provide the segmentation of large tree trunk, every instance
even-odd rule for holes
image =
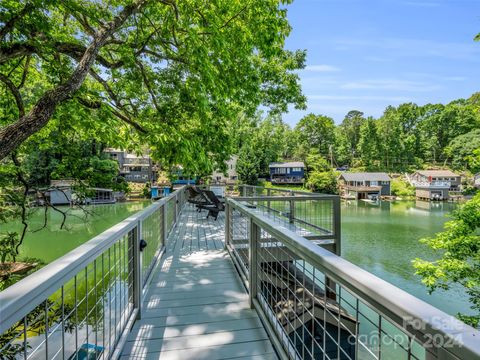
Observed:
[[[66,82],[47,92],[39,99],[29,113],[19,118],[19,120],[12,124],[0,129],[0,161],[8,155],[17,147],[32,135],[42,129],[49,121],[58,105],[73,95],[80,87],[84,81],[100,50],[110,36],[121,27],[128,17],[135,13],[149,1],[147,0],[139,0],[126,7],[110,22],[103,27],[96,33],[92,42],[87,48],[73,73]]]

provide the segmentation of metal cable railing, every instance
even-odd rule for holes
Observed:
[[[312,193],[308,195],[291,195],[273,196],[269,195],[249,197],[236,197],[235,200],[244,203],[248,208],[253,209],[255,212],[281,224],[287,224],[288,228],[297,234],[325,246],[330,244],[333,252],[340,254],[340,200],[338,196],[315,194]]]
[[[278,222],[266,211],[261,211],[245,198],[228,198],[226,209],[226,245],[250,294],[250,302],[264,322],[281,357],[295,359],[426,359],[480,359],[480,332],[385,281],[347,261],[295,232],[287,221]]]
[[[119,223],[91,240],[0,293],[0,359],[108,359],[117,358],[134,320],[141,317],[141,303],[154,269],[159,260],[169,233],[173,228],[183,205],[186,200],[183,187],[167,197],[156,202],[144,210]]]

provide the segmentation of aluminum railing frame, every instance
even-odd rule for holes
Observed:
[[[289,195],[275,196],[268,195],[264,196],[241,197],[232,197],[235,201],[252,203],[259,202],[267,202],[266,208],[268,212],[279,212],[271,206],[271,202],[280,201],[285,201],[289,203],[289,223],[293,224],[293,223],[297,222],[303,225],[314,228],[321,231],[329,231],[325,229],[295,216],[296,212],[296,205],[302,202],[311,201],[331,201],[332,205],[332,227],[331,234],[325,235],[305,236],[310,240],[333,240],[333,252],[341,256],[341,202],[340,197],[336,195],[320,194],[304,192],[298,195],[291,195],[289,191]]]
[[[61,289],[63,294],[63,286],[73,279],[91,264],[96,262],[102,255],[128,234],[132,234],[132,254],[126,254],[134,258],[127,260],[127,267],[133,271],[132,277],[126,280],[134,282],[128,286],[133,288],[133,308],[124,327],[121,331],[121,336],[115,339],[116,345],[109,355],[109,359],[118,357],[133,323],[142,316],[142,304],[149,284],[153,276],[154,270],[159,263],[165,247],[169,233],[175,226],[182,207],[186,201],[184,186],[168,196],[157,201],[145,209],[129,217],[58,259],[6,289],[0,293],[0,334],[3,334],[28,315],[51,296]],[[162,225],[160,246],[155,252],[147,273],[143,274],[142,259],[139,243],[142,238],[142,222],[159,210],[160,221]],[[168,213],[170,207],[172,210],[173,222],[168,225]],[[25,346],[24,353],[24,358],[28,357]],[[87,302],[90,290],[86,290]],[[77,285],[75,280],[75,295]],[[88,322],[88,307],[86,318]],[[48,317],[45,323],[48,327]],[[131,269],[129,262],[133,264]],[[146,279],[142,279],[145,274]],[[46,353],[48,357],[48,347]]]
[[[447,348],[435,344],[427,353],[427,359],[480,359],[480,332],[438,309],[332,253],[316,245],[264,216],[260,216],[234,198],[227,198],[226,203],[226,246],[238,269],[238,261],[233,253],[230,230],[232,223],[231,215],[234,209],[246,216],[250,222],[250,234],[249,257],[250,261],[255,261],[256,256],[250,253],[257,247],[259,228],[267,232],[273,237],[287,246],[290,250],[295,251],[303,259],[359,298],[388,320],[424,345],[438,336],[449,341],[452,347]],[[250,302],[264,321],[269,315],[264,313],[257,297],[256,290],[252,292],[252,284],[256,284],[257,279],[256,266],[249,266],[249,273],[247,278],[240,274],[250,295]],[[274,338],[274,344],[283,344],[273,326],[266,326],[270,336]],[[287,352],[282,348],[279,353],[283,357],[288,357]],[[411,324],[422,324],[425,328],[419,329]],[[411,320],[405,324],[405,319]]]

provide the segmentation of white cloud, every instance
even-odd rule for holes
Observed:
[[[429,92],[439,90],[443,88],[442,86],[435,84],[405,80],[393,79],[377,79],[373,80],[366,80],[346,83],[341,86],[342,89],[353,90],[362,90],[369,89],[384,90],[397,91],[420,92]]]
[[[460,82],[468,80],[468,77],[459,75],[442,75],[437,73],[415,72],[409,72],[404,74],[407,76],[416,79],[421,78],[428,79],[436,81],[449,81]]]
[[[317,65],[307,65],[305,69],[304,68],[305,71],[320,72],[337,72],[341,70],[337,67],[329,65],[323,64],[319,64]]]
[[[469,60],[477,60],[480,54],[480,47],[472,41],[458,42],[437,41],[424,39],[400,38],[386,37],[384,38],[369,39],[367,38],[338,38],[333,41],[336,49],[341,48],[344,50],[352,50],[356,48],[369,49],[372,57],[379,56],[374,53],[374,49],[387,50],[389,59],[412,58],[426,57]]]
[[[376,62],[390,62],[393,60],[390,58],[379,56],[366,56],[363,58],[367,61]]]
[[[443,78],[446,80],[449,81],[463,81],[467,80],[467,77],[461,76],[448,76]]]
[[[357,95],[359,96],[351,95],[306,95],[309,100],[319,100],[342,101],[346,101],[344,100],[353,101],[371,101],[392,102],[396,102],[398,103],[411,101],[411,98],[407,97],[398,96],[366,95]]]
[[[418,1],[406,1],[401,4],[405,5],[421,7],[437,7],[441,5],[440,3],[436,2]]]

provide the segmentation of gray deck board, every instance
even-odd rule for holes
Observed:
[[[172,231],[168,239],[164,256],[161,263],[156,270],[144,301],[142,319],[135,323],[123,349],[121,359],[160,359],[164,360],[197,359],[219,360],[224,359],[250,359],[254,360],[269,359],[277,359],[269,339],[255,311],[249,308],[247,295],[228,254],[224,249],[224,214],[220,214],[218,220],[206,219],[206,212],[198,213],[190,206],[185,206],[177,225]]]
[[[214,346],[210,346],[206,345],[192,349],[188,349],[154,352],[140,352],[126,356],[122,356],[121,360],[129,359],[162,360],[183,360],[187,359],[204,360],[242,359],[252,359],[256,360],[265,359],[277,359],[271,348],[271,344],[269,340],[260,340],[255,342],[225,344]]]

